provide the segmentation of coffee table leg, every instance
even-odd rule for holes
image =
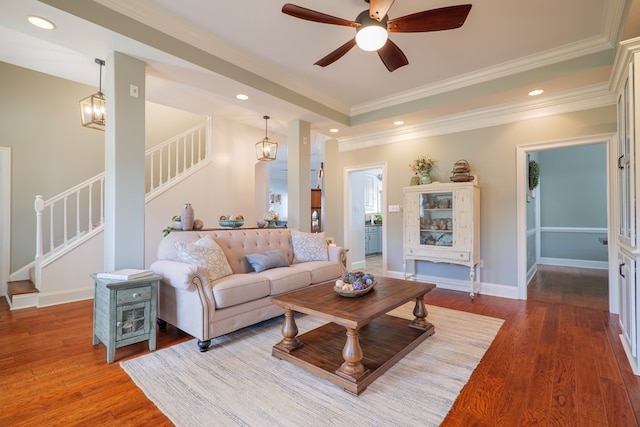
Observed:
[[[342,354],[345,361],[342,364],[336,371],[337,374],[351,380],[356,380],[365,374],[369,372],[361,362],[363,358],[363,352],[358,339],[359,333],[357,329],[347,328],[346,336],[347,338]]]
[[[294,310],[286,309],[284,314],[285,318],[284,323],[281,329],[283,339],[278,343],[274,346],[277,348],[288,353],[294,350],[303,346],[303,343],[297,339],[298,329],[295,321],[294,314]]]
[[[415,318],[410,324],[409,326],[417,329],[426,330],[434,327],[431,323],[426,320],[428,313],[426,307],[424,303],[424,295],[416,298],[416,304],[413,311]]]

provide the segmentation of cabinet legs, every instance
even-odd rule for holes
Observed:
[[[470,268],[470,274],[469,272],[470,282],[470,298],[473,300],[479,292],[479,286],[476,284],[475,279],[475,273],[476,265],[472,265]]]

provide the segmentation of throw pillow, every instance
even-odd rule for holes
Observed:
[[[294,263],[314,261],[328,261],[328,252],[324,233],[308,233],[295,230],[291,230],[291,234],[294,256]]]
[[[280,250],[275,250],[271,251],[267,251],[263,253],[257,253],[244,256],[251,265],[254,271],[258,273],[268,269],[279,267],[288,267],[289,263],[287,259]]]
[[[175,246],[179,259],[183,262],[205,268],[210,282],[212,282],[218,279],[233,274],[232,270],[221,247],[209,236],[205,237],[193,243],[176,242]]]

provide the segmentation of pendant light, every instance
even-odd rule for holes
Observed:
[[[105,99],[104,95],[101,91],[101,86],[102,68],[105,64],[104,60],[95,57],[95,61],[100,67],[99,91],[96,93],[88,97],[81,100],[80,104],[82,125],[86,127],[104,131],[105,127]]]
[[[271,161],[276,159],[278,143],[268,138],[267,133],[267,120],[271,117],[267,116],[262,116],[265,121],[265,138],[255,144],[257,160],[262,161]]]

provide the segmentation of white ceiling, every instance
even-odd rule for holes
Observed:
[[[628,0],[551,0],[525,1],[499,0],[470,2],[473,6],[465,24],[459,29],[428,33],[390,34],[390,38],[405,52],[410,64],[388,73],[375,52],[363,52],[356,47],[326,69],[312,64],[353,37],[354,29],[305,21],[281,13],[282,2],[255,0],[210,1],[206,0],[83,0],[0,0],[0,60],[90,85],[97,85],[95,57],[106,58],[114,49],[147,62],[146,93],[150,101],[206,115],[219,116],[263,129],[262,115],[270,115],[269,130],[286,135],[288,121],[300,119],[310,121],[313,133],[329,135],[328,128],[340,129],[333,137],[341,141],[396,129],[391,122],[402,118],[407,126],[415,126],[482,109],[547,102],[580,94],[599,94],[606,89],[617,41],[621,38]],[[362,0],[326,1],[298,0],[295,4],[350,20],[369,6]],[[396,0],[388,14],[392,18],[433,8],[466,3],[449,0],[421,1]],[[38,29],[27,23],[25,16],[33,13],[53,20],[58,28],[52,32]],[[532,101],[526,92],[541,87],[546,93]],[[249,101],[239,102],[234,97],[239,91],[250,95]]]

